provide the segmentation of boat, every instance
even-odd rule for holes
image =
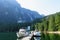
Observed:
[[[19,29],[19,32],[16,33],[18,38],[16,39],[19,40],[30,40],[35,39],[33,40],[39,39],[40,40],[40,37],[41,35],[39,31],[30,31],[31,33],[30,34],[25,30],[27,29]]]
[[[28,31],[27,33],[25,29],[18,29],[20,30],[16,33],[18,38],[27,36],[28,35]]]

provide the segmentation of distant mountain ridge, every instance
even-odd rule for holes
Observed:
[[[22,14],[21,19],[22,20],[26,21],[24,22],[29,22],[30,20],[30,22],[37,18],[42,18],[43,16],[39,14],[37,13],[39,12],[29,10],[29,9],[22,8],[22,10],[21,8],[22,12],[21,16]]]
[[[32,10],[26,9],[26,8],[23,8],[20,6],[20,4],[18,4],[16,0],[0,0],[0,32],[9,32],[9,31],[12,32],[12,31],[16,31],[19,30],[21,26],[22,27],[22,26],[24,27],[27,26],[27,24],[32,25],[28,23],[30,23],[36,19],[38,18],[42,18],[43,16],[39,14],[36,11],[31,11]],[[22,25],[20,25],[19,23],[21,23]],[[22,23],[24,23],[23,25]],[[19,25],[18,24],[19,24]]]
[[[5,23],[3,22],[8,23],[14,23],[18,21],[21,22],[29,22],[30,20],[30,22],[35,19],[38,18],[42,18],[42,15],[39,15],[37,12],[29,10],[29,9],[22,8],[20,5],[21,4],[18,4],[16,0],[0,0],[0,23]]]

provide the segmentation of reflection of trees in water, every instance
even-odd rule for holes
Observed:
[[[45,36],[42,32],[41,35],[41,40],[44,40]]]
[[[42,33],[41,34],[41,40],[60,40],[60,35],[56,34],[50,34],[44,33],[46,34]],[[20,40],[20,39],[19,38],[19,40]]]
[[[50,40],[49,34],[46,34],[42,33],[41,36],[41,40]]]
[[[60,39],[58,34],[49,34],[50,38],[50,40],[59,40]]]
[[[60,35],[56,34],[46,34],[42,33],[41,40],[60,40]]]
[[[60,40],[60,35],[56,34],[54,34],[54,40]]]
[[[45,34],[45,40],[50,40],[49,34]]]

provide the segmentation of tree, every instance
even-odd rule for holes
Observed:
[[[56,28],[55,26],[56,32],[57,30],[60,31],[60,12],[57,12],[55,15],[55,22]]]
[[[55,19],[53,15],[52,14],[49,18],[49,26],[48,31],[53,31],[54,29],[54,25],[55,27],[54,23],[55,25]]]

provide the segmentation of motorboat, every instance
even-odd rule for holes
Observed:
[[[18,29],[20,30],[16,33],[18,38],[20,37],[24,37],[28,35],[28,31],[27,33],[25,29]]]
[[[32,40],[30,39],[39,40],[42,38],[40,38],[41,34],[41,32],[37,31],[30,31],[31,33],[30,34],[25,30],[27,29],[19,29],[19,32],[16,33],[18,38],[16,39],[19,40]],[[22,37],[22,38],[21,39],[21,37]]]

